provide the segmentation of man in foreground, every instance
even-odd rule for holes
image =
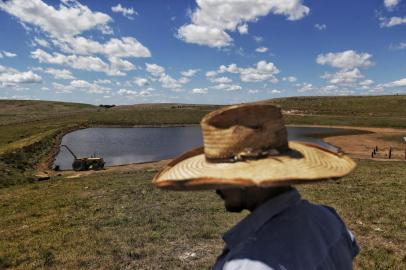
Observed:
[[[331,207],[315,205],[301,199],[299,193],[290,185],[308,183],[342,177],[354,169],[356,163],[341,153],[334,153],[316,146],[297,142],[288,142],[286,128],[279,108],[272,105],[258,103],[233,106],[215,111],[204,117],[201,123],[204,141],[204,148],[192,150],[173,160],[156,175],[153,181],[157,187],[176,190],[215,189],[224,201],[227,211],[239,212],[245,209],[250,210],[250,214],[224,235],[225,247],[222,254],[218,258],[212,269],[259,269],[263,270],[276,269],[352,269],[352,261],[359,250],[354,238],[336,212]]]

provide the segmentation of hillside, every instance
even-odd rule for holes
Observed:
[[[177,125],[198,124],[203,116],[209,112],[219,107],[219,105],[175,104],[145,104],[125,106],[117,106],[109,109],[87,104],[41,101],[15,101],[1,100],[0,105],[0,187],[14,183],[26,181],[40,162],[44,163],[55,150],[59,140],[64,133],[79,128],[95,126],[123,126],[146,125]],[[280,105],[285,113],[285,121],[288,124],[333,125],[406,128],[406,96],[364,96],[360,97],[294,97],[268,100],[264,101]]]

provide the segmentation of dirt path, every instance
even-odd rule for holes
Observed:
[[[348,153],[351,157],[363,159],[372,159],[371,155],[373,150],[377,145],[378,151],[374,156],[373,160],[387,161],[394,160],[405,160],[405,156],[406,142],[403,141],[402,137],[406,137],[406,129],[380,128],[355,127],[343,126],[318,126],[321,127],[327,127],[363,130],[373,132],[368,134],[348,135],[334,136],[325,138],[324,141],[339,147],[346,153]],[[388,158],[389,150],[392,147],[391,159]]]
[[[300,125],[291,125],[289,126],[304,127],[314,127],[354,129],[372,132],[368,134],[348,135],[334,136],[325,138],[324,141],[339,147],[346,153],[355,158],[366,159],[371,159],[371,153],[374,147],[378,146],[378,151],[372,160],[386,161],[405,160],[405,154],[406,144],[402,139],[402,137],[406,137],[406,129],[380,128],[359,127],[347,126]],[[60,175],[64,176],[67,178],[74,178],[91,174],[129,171],[146,169],[157,170],[171,160],[162,160],[160,161],[126,165],[107,167],[106,169],[98,171],[85,171],[81,172],[69,171],[63,171],[57,172],[50,170],[41,170],[40,173],[51,176]],[[388,159],[388,154],[390,146],[392,149],[392,155],[391,159]]]

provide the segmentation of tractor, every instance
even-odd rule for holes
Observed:
[[[102,157],[97,157],[93,156],[89,157],[84,157],[78,158],[73,152],[67,145],[61,145],[61,147],[65,147],[70,153],[74,158],[72,165],[73,170],[77,171],[98,170],[103,169],[105,164],[105,163]]]

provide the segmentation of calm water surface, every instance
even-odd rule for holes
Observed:
[[[107,166],[153,161],[172,158],[192,148],[202,146],[202,137],[200,127],[172,127],[150,128],[90,128],[79,130],[66,134],[63,138],[61,144],[68,145],[75,154],[79,157],[84,157],[94,155],[103,157]],[[290,140],[298,140],[316,143],[331,150],[338,150],[335,147],[324,142],[321,138],[326,136],[352,134],[359,133],[359,131],[354,130],[331,128],[297,127],[288,127],[288,136]],[[54,165],[59,165],[62,170],[72,169],[72,165],[73,157],[65,148],[61,148],[54,161]]]

